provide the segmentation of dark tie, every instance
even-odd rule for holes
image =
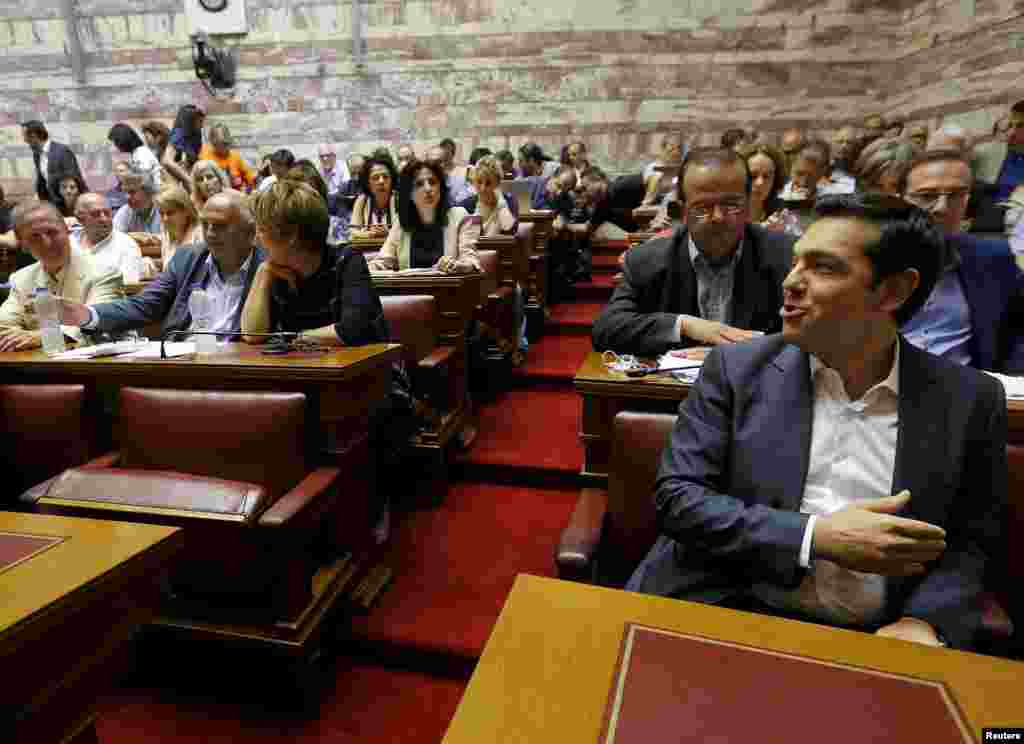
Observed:
[[[41,149],[33,149],[33,157],[35,168],[37,172],[37,191],[42,199],[42,194],[47,193],[47,185],[45,176],[41,170]]]

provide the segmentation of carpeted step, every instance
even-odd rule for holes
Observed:
[[[524,364],[513,371],[514,378],[519,382],[562,382],[568,387],[588,352],[592,350],[592,345],[588,330],[587,335],[546,335],[536,342],[530,345]]]
[[[592,258],[592,269],[593,273],[616,273],[622,270],[619,260],[619,254],[613,255],[594,255]]]
[[[610,298],[615,287],[614,279],[616,274],[608,273],[594,273],[590,282],[577,282],[574,286],[576,301],[581,302],[599,302],[606,303]]]
[[[606,303],[577,301],[579,302],[564,303],[554,306],[551,310],[551,315],[545,326],[545,334],[577,335],[581,334],[590,335],[594,321],[603,309]]]
[[[98,707],[97,738],[105,744],[182,744],[186,742],[266,744],[284,741],[300,744],[325,742],[371,744],[435,744],[440,741],[458,705],[466,681],[383,667],[366,661],[341,659],[334,670],[335,678],[323,693],[321,706],[311,716],[270,710],[259,700],[234,694],[230,688],[197,695],[166,688],[126,689],[100,699]],[[266,679],[266,689],[271,699],[280,680]]]
[[[355,617],[351,630],[363,651],[378,643],[390,657],[400,648],[407,657],[443,654],[473,660],[478,659],[515,578],[521,572],[549,576],[555,575],[554,555],[557,543],[577,500],[579,490],[541,489],[461,482],[452,485],[444,504],[433,511],[412,512],[393,531],[391,547],[395,579],[366,615]],[[543,426],[534,438],[545,439]]]

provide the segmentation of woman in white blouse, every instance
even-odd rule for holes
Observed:
[[[467,209],[472,208],[474,214],[480,217],[481,225],[481,235],[489,237],[504,234],[512,234],[516,227],[517,221],[506,198],[499,188],[502,177],[501,167],[495,157],[487,155],[477,161],[473,169],[472,180],[477,194],[462,203]]]
[[[108,139],[118,151],[129,156],[129,164],[133,172],[142,174],[153,186],[155,191],[160,190],[162,169],[159,161],[140,135],[129,125],[122,123],[118,123],[111,128],[108,134]]]
[[[369,264],[370,270],[379,272],[415,269],[433,269],[447,274],[470,273],[481,270],[476,249],[476,242],[480,234],[479,218],[472,216],[463,208],[450,205],[445,173],[438,162],[411,162],[402,172],[399,181],[398,206],[398,222],[393,225],[380,252]]]
[[[395,167],[389,159],[370,157],[365,163],[359,178],[361,192],[354,204],[350,221],[350,233],[352,237],[369,237],[386,236],[394,224],[398,222],[395,192],[398,185],[398,179]]]
[[[163,229],[161,236],[161,268],[165,270],[173,257],[178,250],[202,242],[204,238],[202,226],[198,213],[189,194],[180,185],[174,184],[159,192],[155,198],[156,205],[160,212]]]

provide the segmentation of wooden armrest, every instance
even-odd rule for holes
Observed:
[[[557,548],[556,561],[559,578],[578,581],[591,581],[595,575],[596,561],[596,551],[599,544],[608,502],[607,490],[602,489],[584,488],[567,525],[563,531]]]
[[[81,465],[79,469],[95,469],[116,467],[120,463],[122,455],[120,451],[112,451],[91,460]]]
[[[418,362],[418,367],[425,369],[433,369],[448,362],[456,351],[455,347],[448,346],[436,347],[428,356]]]
[[[320,467],[309,474],[298,484],[279,499],[261,515],[258,522],[260,526],[273,527],[284,527],[300,513],[305,510],[322,495],[331,491],[341,473],[341,469],[337,467]]]

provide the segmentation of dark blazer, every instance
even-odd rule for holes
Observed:
[[[198,244],[192,248],[177,251],[164,271],[158,274],[139,294],[113,302],[96,305],[95,309],[99,317],[99,325],[93,332],[117,332],[140,328],[148,323],[163,319],[161,330],[162,335],[172,330],[185,330],[191,325],[191,318],[188,304],[192,289],[204,286],[209,273],[206,261],[209,251],[204,244]],[[242,300],[233,323],[234,329],[239,329],[242,309],[256,271],[266,256],[261,248],[256,248],[247,271]]]
[[[958,248],[962,261],[958,270],[967,303],[971,311],[972,339],[970,347],[972,362],[976,368],[1020,374],[1024,374],[1024,275],[1017,266],[1007,239],[985,239],[961,233],[947,236]]]
[[[627,589],[713,603],[720,602],[760,581],[794,589],[806,573],[799,565],[799,551],[808,516],[799,512],[809,465],[813,401],[808,354],[774,334],[748,343],[717,347],[707,358],[700,379],[681,406],[679,418],[661,462],[655,497],[661,535],[628,583]],[[969,647],[980,620],[979,603],[987,557],[1000,551],[1007,484],[1006,439],[1007,412],[1004,392],[998,380],[923,352],[901,339],[899,378],[899,429],[892,494],[908,488],[913,496],[903,516],[936,524],[947,530],[947,550],[922,576],[887,580],[887,623],[904,616],[916,616],[938,628],[952,646]]]
[[[59,192],[60,183],[63,178],[70,176],[76,176],[84,183],[77,159],[69,147],[57,142],[50,142],[49,149],[46,178],[46,188],[42,188],[42,182],[37,179],[37,194],[41,200],[51,202],[59,207],[63,207],[63,200]]]
[[[694,345],[687,339],[675,341],[675,328],[679,314],[699,315],[696,276],[689,255],[687,230],[684,226],[676,229],[672,236],[649,241],[628,251],[623,268],[623,280],[594,324],[592,336],[595,349],[649,356],[655,356],[675,347]],[[770,333],[781,330],[782,282],[791,268],[794,237],[747,224],[743,252],[737,267],[733,291],[733,326]]]

